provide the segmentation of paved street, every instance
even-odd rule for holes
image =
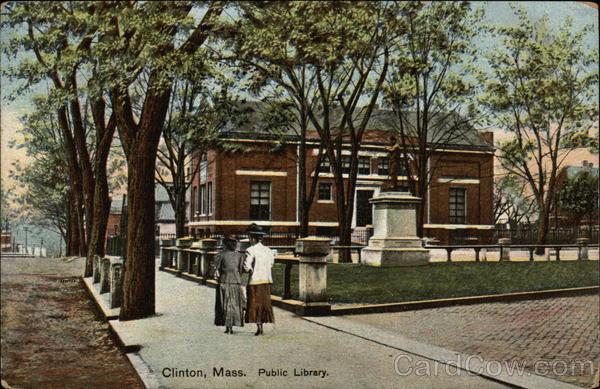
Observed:
[[[560,380],[588,387],[592,383],[593,374],[600,365],[600,352],[599,295],[556,298],[542,300],[507,303],[491,303],[394,313],[358,315],[347,316],[348,319],[386,329],[428,343],[474,355],[478,355],[486,360],[495,361],[514,361],[518,363],[525,363],[526,368],[541,374]]]
[[[89,388],[141,388],[141,382],[125,356],[118,348],[109,334],[107,324],[99,320],[94,306],[83,286],[80,277],[83,272],[83,259],[74,259],[68,262],[62,259],[38,258],[13,258],[1,257],[1,308],[2,314],[1,337],[2,379],[13,388],[58,388],[62,389]]]

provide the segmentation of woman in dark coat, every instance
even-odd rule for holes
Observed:
[[[213,269],[215,276],[219,283],[216,291],[215,308],[215,325],[226,327],[225,333],[233,334],[232,326],[244,326],[243,310],[245,306],[245,301],[241,287],[241,275],[243,267],[244,258],[244,254],[236,251],[237,239],[234,235],[226,235],[223,240],[224,249],[217,255],[213,264]]]

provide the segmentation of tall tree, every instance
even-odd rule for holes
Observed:
[[[477,54],[474,38],[481,30],[482,10],[472,10],[470,2],[457,2],[397,2],[394,8],[395,23],[391,27],[401,36],[397,45],[393,46],[391,64],[384,87],[385,104],[393,109],[395,120],[390,123],[397,133],[396,137],[401,150],[403,170],[406,174],[409,188],[414,195],[422,198],[417,214],[417,235],[422,237],[426,209],[424,205],[426,194],[437,166],[437,160],[432,156],[456,140],[468,140],[466,134],[472,130],[470,123],[473,112],[469,110],[469,103],[475,99],[475,80],[469,75],[473,69],[472,61]]]
[[[51,99],[62,131],[63,145],[73,187],[71,194],[71,205],[77,213],[77,218],[70,218],[72,226],[69,231],[77,235],[79,242],[79,254],[87,256],[84,276],[92,276],[93,255],[104,255],[104,238],[109,210],[108,187],[106,171],[107,159],[116,125],[114,117],[108,120],[102,87],[97,84],[97,68],[89,53],[94,36],[98,31],[98,26],[92,19],[98,5],[82,2],[51,2],[41,3],[15,2],[6,6],[7,16],[3,21],[3,27],[13,27],[17,33],[4,48],[5,53],[17,58],[17,65],[8,69],[7,73],[10,77],[22,80],[24,84],[13,93],[18,94],[46,79],[52,83]],[[93,139],[88,147],[90,132]],[[26,55],[16,57],[24,51]],[[88,110],[88,102],[91,109],[91,115]]]
[[[564,181],[559,192],[558,204],[560,208],[571,213],[573,219],[573,223],[576,228],[580,227],[582,221],[587,217],[590,223],[593,219],[593,215],[598,213],[599,208],[598,175],[592,173],[591,169],[584,170]]]
[[[203,62],[203,58],[197,52],[206,40],[224,6],[221,2],[210,2],[201,20],[195,23],[191,12],[195,3],[185,2],[106,2],[99,5],[95,13],[101,33],[94,56],[101,59],[99,67],[104,77],[102,85],[109,90],[120,136],[127,161],[128,175],[128,187],[127,205],[128,215],[126,259],[124,278],[124,297],[120,315],[121,320],[139,319],[155,313],[154,205],[154,183],[156,154],[169,104],[172,87],[176,73],[181,67]],[[140,114],[135,116],[133,106],[139,100]],[[143,73],[147,77],[142,80]]]
[[[386,30],[387,5],[383,3],[373,3],[338,1],[320,2],[281,2],[241,3],[242,17],[232,28],[235,55],[243,62],[251,64],[257,72],[256,81],[272,81],[288,93],[297,108],[300,125],[317,134],[333,169],[336,192],[336,201],[341,245],[350,245],[359,149],[373,109],[377,101],[389,62],[389,55],[386,43],[390,42]],[[345,181],[342,165],[342,151],[349,147],[349,173]],[[349,261],[349,252],[345,251],[341,257],[341,261]]]
[[[577,148],[590,146],[593,140],[589,132],[598,121],[598,87],[597,52],[586,47],[584,38],[590,27],[575,32],[571,18],[567,18],[561,25],[550,28],[547,15],[532,23],[524,9],[514,8],[520,22],[516,25],[492,27],[492,33],[500,43],[488,57],[491,70],[481,80],[486,92],[481,101],[491,114],[491,122],[510,132],[514,138],[499,145],[501,164],[507,171],[523,179],[534,196],[538,213],[538,245],[545,245],[549,228],[549,217],[556,202],[557,174],[570,152]],[[538,253],[544,251],[540,246]]]
[[[20,218],[27,220],[28,224],[44,227],[59,233],[67,243],[67,255],[77,255],[76,245],[71,242],[73,236],[69,232],[67,221],[74,212],[68,205],[69,193],[73,190],[66,161],[62,133],[57,122],[55,111],[45,96],[35,96],[33,100],[33,110],[20,118],[23,128],[19,131],[23,137],[23,141],[18,144],[11,142],[11,147],[25,149],[27,158],[32,160],[28,165],[23,167],[20,161],[14,162],[9,174],[24,190],[13,194],[15,202],[19,205],[21,213]]]
[[[523,221],[529,221],[536,211],[535,206],[535,201],[532,197],[527,195],[526,191],[526,187],[521,180],[517,176],[510,174],[506,174],[494,180],[493,202],[494,212],[494,221],[497,224],[501,218],[506,217],[512,231],[517,230]]]

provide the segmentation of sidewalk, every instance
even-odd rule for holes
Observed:
[[[417,355],[402,347],[406,339],[390,332],[382,336],[387,331],[341,318],[302,318],[282,309],[274,308],[277,323],[265,325],[265,336],[254,337],[255,325],[234,329],[235,335],[224,335],[222,327],[213,326],[214,289],[205,287],[158,270],[156,278],[156,316],[146,319],[124,322],[111,320],[110,325],[126,346],[140,345],[141,350],[127,355],[148,387],[179,388],[336,388],[507,388],[507,385],[453,367],[439,366],[428,374],[415,374],[419,366],[434,366],[437,362]]]

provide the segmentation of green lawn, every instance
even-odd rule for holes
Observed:
[[[433,263],[423,266],[401,267],[374,267],[355,264],[328,264],[328,291],[330,303],[385,303],[502,293],[599,285],[599,261],[571,261],[553,262],[497,262],[479,263],[475,262]],[[274,282],[273,287],[273,294],[281,297],[283,288],[283,265],[275,264],[273,271]],[[292,298],[298,299],[298,266],[293,266],[292,275]]]

